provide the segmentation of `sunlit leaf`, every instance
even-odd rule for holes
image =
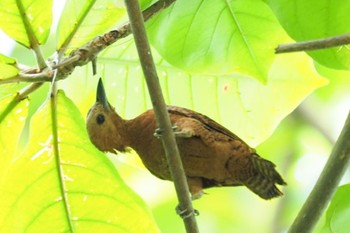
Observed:
[[[12,65],[16,63],[16,60],[13,58],[6,56],[2,54],[0,54],[0,62],[6,64],[12,64]]]
[[[182,0],[178,0],[170,7],[164,11],[148,23],[149,34],[152,44],[158,51],[168,62],[177,67],[195,73],[216,75],[237,72],[244,75],[248,75],[264,82],[267,80],[269,70],[275,56],[273,48],[286,37],[283,36],[283,30],[268,6],[263,1],[249,0],[228,1],[222,0],[212,1],[198,0],[192,1]]]
[[[327,210],[326,215],[326,221],[321,232],[324,233],[347,233],[350,227],[350,221],[349,223],[350,213],[350,203],[349,199],[350,191],[350,184],[339,187],[331,201],[330,205]]]
[[[0,55],[0,80],[3,79],[10,78],[16,76],[19,72],[18,68],[16,66],[16,61],[13,59],[8,57],[1,54]]]
[[[5,161],[11,160],[17,151],[17,146],[19,138],[23,128],[28,111],[28,98],[20,102],[9,111],[8,107],[13,104],[14,94],[0,100],[0,152],[1,156],[0,169],[0,178],[2,173],[5,171],[4,167]]]
[[[1,175],[0,194],[0,226],[1,232],[119,232],[158,232],[150,215],[142,200],[131,191],[121,180],[115,168],[108,158],[90,143],[86,131],[84,121],[79,112],[73,104],[63,93],[58,93],[57,111],[59,144],[59,154],[55,154],[53,147],[52,131],[55,130],[52,125],[50,104],[45,104],[33,118],[31,124],[31,133],[29,145],[23,153],[3,165],[6,171]]]
[[[20,102],[15,105],[14,99],[15,95],[12,95],[7,97],[0,100],[0,204],[1,208],[0,215],[0,232],[8,232],[2,227],[6,220],[5,210],[11,210],[11,206],[5,202],[9,199],[5,199],[6,194],[12,190],[5,190],[2,185],[7,182],[7,175],[9,171],[9,164],[16,159],[16,155],[19,153],[18,149],[18,145],[21,133],[24,126],[28,111],[28,100],[26,99]],[[12,184],[13,187],[17,184]]]
[[[58,43],[57,45],[58,49],[68,49],[67,52],[79,47],[88,41],[102,33],[104,33],[119,21],[125,14],[125,9],[118,2],[111,0],[74,0],[70,1],[67,1],[59,23],[58,32]]]
[[[7,0],[0,0],[0,28],[7,34],[19,43],[29,48],[31,47],[32,43],[44,44],[48,37],[50,30],[52,19],[52,0],[43,1],[41,0],[23,0],[19,1]]]
[[[293,1],[287,0],[266,0],[274,11],[279,20],[285,29],[292,38],[297,41],[301,41],[317,39],[348,33],[350,21],[349,15],[350,7],[350,1],[342,1],[341,3],[336,1],[320,0],[310,0],[306,1],[302,0],[297,0]],[[331,68],[340,69],[350,69],[350,49],[346,46],[332,48],[309,52],[307,53],[318,62]]]
[[[19,72],[18,68],[16,66],[16,60],[14,59],[1,54],[0,55],[0,80],[3,79],[10,78],[16,76]]]

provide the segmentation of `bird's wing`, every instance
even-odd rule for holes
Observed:
[[[183,160],[184,166],[190,168],[197,167],[197,169],[187,169],[187,175],[194,176],[204,177],[209,179],[222,180],[227,176],[226,165],[228,161],[233,157],[235,158],[249,156],[254,150],[248,146],[245,142],[227,129],[206,116],[184,108],[174,107],[169,106],[168,111],[171,119],[174,124],[179,127],[180,133],[192,139],[187,141],[185,138],[183,143],[179,142],[180,149],[183,155]],[[202,143],[206,145],[205,147]]]
[[[221,125],[208,117],[204,115],[185,108],[176,107],[172,106],[168,106],[168,112],[171,114],[181,116],[198,121],[202,126],[204,128],[209,131],[214,135],[212,136],[216,136],[220,138],[224,138],[242,141],[243,143],[243,140]],[[196,132],[194,133],[200,134],[200,132]],[[202,135],[197,135],[200,136]]]

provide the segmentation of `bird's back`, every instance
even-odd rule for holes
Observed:
[[[168,110],[172,124],[191,136],[185,137],[177,137],[177,141],[185,172],[188,179],[191,191],[191,183],[195,186],[195,190],[217,186],[231,186],[244,185],[264,199],[268,199],[283,194],[277,189],[276,184],[286,184],[274,168],[274,164],[267,160],[263,159],[256,154],[255,150],[251,148],[242,140],[234,134],[213,120],[203,115],[188,109],[170,106],[169,105]],[[136,141],[132,146],[140,156],[146,167],[156,176],[163,179],[171,180],[171,178],[165,158],[163,149],[159,140],[153,137],[153,133],[156,128],[156,124],[153,110],[150,110],[132,120],[134,125],[138,125],[139,129],[134,129],[129,131],[139,131]]]

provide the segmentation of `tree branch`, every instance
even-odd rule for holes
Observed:
[[[350,111],[347,118],[347,119],[340,135],[323,170],[319,178],[314,187],[290,228],[288,232],[291,233],[306,233],[311,232],[324,211],[337,188],[342,177],[349,165],[350,157]]]
[[[95,38],[79,48],[71,52],[69,56],[63,59],[57,64],[51,63],[50,65],[52,70],[48,68],[41,71],[35,68],[30,68],[27,70],[20,72],[17,76],[6,79],[0,79],[0,85],[3,84],[17,82],[29,82],[33,83],[46,82],[50,82],[53,80],[54,74],[53,70],[57,69],[56,78],[57,81],[65,78],[73,72],[76,66],[82,66],[95,59],[100,52],[108,46],[114,43],[118,40],[131,34],[130,24],[126,23],[115,30],[113,30]],[[149,19],[157,13],[171,5],[176,0],[160,0],[155,3],[142,12],[145,20],[145,21]],[[35,51],[40,68],[43,68],[47,64],[43,61],[39,47],[38,46],[32,49]],[[31,88],[34,87],[39,87],[44,83],[38,84],[30,85],[28,89],[29,91],[23,92],[28,95],[38,88]],[[22,99],[27,96],[19,95]]]
[[[85,65],[91,61],[95,60],[100,52],[108,46],[114,43],[118,40],[126,37],[131,34],[130,23],[126,23],[115,30],[110,31],[100,36],[95,37],[95,38],[79,48],[71,52],[70,55],[62,60],[62,63],[72,59],[72,57],[77,57],[74,62],[71,62],[66,65],[58,67],[57,80],[64,79],[73,72],[76,66],[81,66]],[[160,0],[155,3],[142,12],[145,21],[146,21],[163,9],[164,9],[171,5],[175,0]]]
[[[11,83],[24,82],[36,83],[41,82],[47,82],[52,81],[53,73],[52,69],[46,68],[45,69],[38,73],[37,69],[31,69],[23,71],[20,71],[16,76],[9,78],[4,79],[0,79],[0,85],[3,84]]]
[[[139,57],[150,95],[155,113],[158,126],[162,132],[162,136],[161,138],[168,164],[176,190],[180,208],[190,213],[194,213],[194,211],[189,194],[189,190],[187,182],[174,135],[172,131],[172,126],[170,121],[161,89],[155,66],[148,41],[139,4],[137,0],[125,0],[132,30],[133,31],[135,43],[138,51]],[[183,218],[186,230],[189,233],[194,233],[199,232],[194,214],[188,216],[188,218]]]
[[[339,46],[349,44],[350,42],[350,33],[347,34],[345,34],[337,36],[330,37],[322,39],[314,40],[307,41],[294,43],[277,45],[279,46],[275,49],[275,53],[283,53],[301,51],[306,51],[313,50],[322,49]]]

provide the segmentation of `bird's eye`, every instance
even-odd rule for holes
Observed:
[[[96,120],[97,124],[101,125],[105,120],[105,119],[104,115],[100,114],[98,116],[97,114]]]

